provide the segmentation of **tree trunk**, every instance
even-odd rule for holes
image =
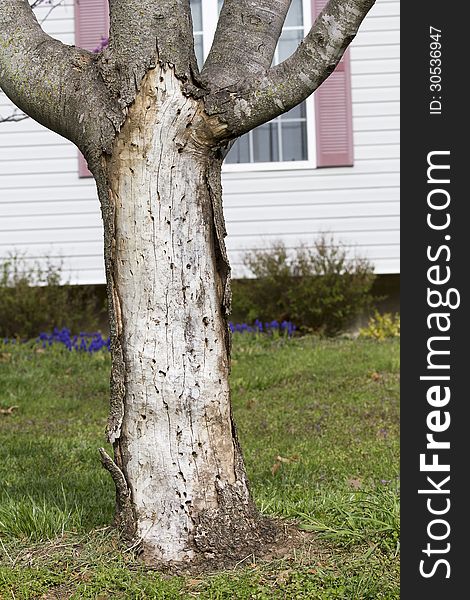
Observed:
[[[290,0],[225,0],[209,57],[200,73],[196,64],[190,5],[180,0],[110,0],[110,45],[97,55],[63,43],[45,34],[25,0],[0,2],[0,82],[3,90],[18,107],[53,131],[73,141],[83,153],[95,177],[102,206],[112,346],[111,406],[107,435],[114,446],[114,461],[101,449],[103,463],[113,476],[117,491],[117,519],[126,534],[142,542],[143,551],[152,563],[197,562],[198,558],[240,558],[256,550],[261,542],[274,537],[274,528],[258,516],[251,499],[231,413],[228,381],[230,346],[227,318],[230,299],[229,268],[225,250],[220,178],[222,154],[233,140],[302,103],[333,70],[375,0],[329,0],[306,37],[289,58],[272,68],[273,54]]]
[[[200,102],[183,94],[182,85],[171,69],[150,70],[115,142],[111,157],[104,160],[100,189],[105,224],[107,276],[111,301],[113,349],[112,402],[108,434],[115,447],[114,462],[103,452],[103,462],[112,474],[117,486],[118,519],[127,534],[141,540],[146,558],[154,562],[185,562],[200,556],[246,555],[259,538],[262,527],[250,496],[244,466],[231,414],[229,385],[230,341],[227,323],[229,269],[224,247],[220,181],[221,161],[204,141]]]

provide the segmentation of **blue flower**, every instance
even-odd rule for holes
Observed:
[[[70,351],[86,352],[90,354],[103,350],[110,351],[111,341],[110,337],[104,338],[100,332],[96,332],[90,333],[82,331],[72,336],[71,330],[65,327],[61,329],[54,327],[51,333],[44,332],[40,332],[38,336],[34,341],[44,349],[58,344],[64,346]],[[229,328],[232,333],[250,334],[275,335],[283,334],[290,338],[296,330],[296,326],[292,322],[284,320],[280,323],[276,320],[269,322],[263,323],[257,318],[252,325],[245,323],[228,323]],[[16,339],[4,338],[3,343],[16,344]]]
[[[296,329],[295,325],[289,321],[284,320],[281,324],[276,320],[269,322],[262,323],[259,319],[256,319],[252,325],[245,323],[237,323],[229,322],[229,328],[232,333],[238,332],[239,333],[266,333],[283,332],[289,337],[291,337]]]

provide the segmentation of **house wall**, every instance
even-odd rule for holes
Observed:
[[[377,274],[399,273],[399,0],[378,0],[364,23],[351,48],[351,59],[355,163],[353,167],[321,169],[294,169],[281,164],[278,170],[224,173],[223,180],[229,254],[235,276],[243,276],[242,254],[244,250],[266,247],[270,241],[282,239],[290,249],[301,241],[310,243],[323,232],[348,245],[351,253],[367,257],[374,263]],[[64,274],[74,283],[104,283],[101,218],[93,180],[78,178],[77,149],[69,142],[28,119],[17,123],[0,123],[0,259],[11,252],[42,260],[48,257],[62,257]],[[63,4],[52,11],[44,23],[47,32],[67,43],[74,43],[73,0],[64,0]],[[13,107],[0,92],[0,116],[11,115]],[[50,8],[44,6],[37,11],[39,20],[45,17]]]

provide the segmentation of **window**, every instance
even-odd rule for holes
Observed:
[[[290,163],[289,168],[293,167],[292,162],[296,161],[296,166],[314,166],[315,154],[314,131],[306,125],[314,123],[313,102],[305,102],[290,111],[246,134],[236,141],[225,160],[228,170],[239,170],[235,165],[243,164],[243,168],[280,168],[279,163]],[[307,32],[311,23],[310,2],[303,0],[292,0],[274,56],[273,65],[281,62],[293,53]],[[191,0],[196,55],[200,66],[209,53],[217,24],[217,18],[224,0]]]
[[[199,66],[200,68],[204,61],[204,55],[203,38],[204,34],[203,29],[202,4],[202,0],[190,0],[191,6],[192,17],[193,25],[193,31],[195,51]]]

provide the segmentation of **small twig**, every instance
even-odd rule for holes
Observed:
[[[18,111],[18,109],[14,108],[13,112],[9,116],[5,117],[0,116],[0,123],[11,122],[19,122],[28,118],[29,118],[28,115]]]
[[[46,14],[44,18],[40,21],[41,24],[45,22],[53,10],[59,6],[59,5],[63,4],[64,0],[60,0],[56,3],[51,5],[50,9],[49,10]]]
[[[241,560],[235,564],[234,569],[235,569],[240,565],[246,561],[250,558],[256,559],[253,553],[251,553]]]
[[[142,543],[144,538],[142,537],[138,539],[137,538],[136,542],[129,547],[126,547],[123,551],[123,553],[130,552],[136,548]]]
[[[124,499],[129,497],[129,490],[127,482],[123,473],[121,470],[111,457],[107,453],[104,448],[99,448],[101,458],[104,468],[108,470],[116,486],[117,491],[119,496]]]
[[[0,538],[0,543],[2,547],[5,554],[12,564],[13,565],[14,565],[14,561],[13,560],[6,549],[4,545],[2,540]]]

